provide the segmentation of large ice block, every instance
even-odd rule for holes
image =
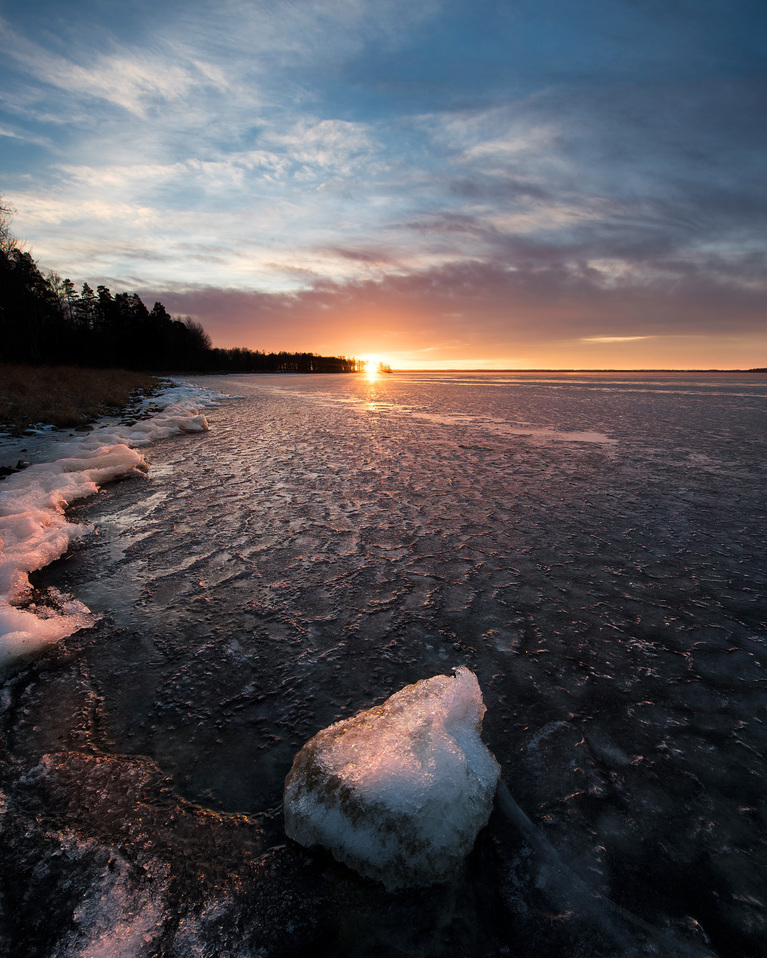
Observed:
[[[298,753],[286,781],[284,803],[286,834],[305,846],[323,845],[336,857],[365,876],[379,880],[390,890],[449,880],[472,847],[477,834],[489,819],[500,770],[497,761],[479,737],[485,708],[476,675],[463,666],[453,676],[439,675],[404,688],[379,705],[318,732]]]

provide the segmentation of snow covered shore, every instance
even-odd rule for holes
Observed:
[[[147,473],[149,466],[137,448],[178,433],[207,432],[208,426],[203,410],[227,396],[176,379],[169,389],[144,401],[144,412],[149,414],[130,425],[104,424],[81,436],[55,440],[51,432],[44,433],[44,441],[26,444],[37,451],[36,462],[0,481],[0,668],[13,663],[93,623],[94,618],[87,608],[75,599],[49,589],[43,602],[32,602],[29,575],[64,555],[71,541],[92,531],[88,525],[69,522],[64,511],[71,503],[96,493],[102,484],[126,475]]]

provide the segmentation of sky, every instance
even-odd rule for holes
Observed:
[[[202,323],[216,346],[380,357],[396,368],[750,368],[767,365],[767,6],[764,0],[157,0],[0,0],[0,195],[16,210],[11,227],[44,270],[117,292],[128,291]]]

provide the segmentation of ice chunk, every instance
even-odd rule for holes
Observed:
[[[38,607],[34,612],[15,608],[0,597],[0,669],[68,636],[79,629],[91,626],[95,619],[86,606],[74,599],[65,597],[54,593],[49,599],[53,604],[42,609]]]
[[[472,847],[478,832],[488,821],[500,772],[498,763],[479,737],[485,708],[476,675],[463,666],[452,676],[440,675],[403,688],[381,705],[334,724],[318,733],[297,754],[285,785],[284,808],[286,834],[306,847],[318,844],[328,848],[336,858],[366,876],[382,881],[388,890],[435,883],[449,879]]]

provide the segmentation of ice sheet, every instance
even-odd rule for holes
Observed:
[[[149,448],[152,482],[127,482],[77,508],[102,533],[34,580],[67,589],[107,619],[72,642],[79,655],[16,671],[0,690],[9,759],[3,782],[9,810],[0,829],[0,857],[14,880],[3,889],[16,953],[67,955],[66,946],[86,948],[112,926],[122,934],[120,900],[98,877],[113,848],[130,864],[124,900],[141,925],[156,901],[161,912],[154,948],[170,955],[393,954],[463,958],[468,954],[534,957],[761,954],[767,934],[763,798],[767,791],[764,708],[767,565],[764,560],[767,379],[757,400],[720,377],[694,395],[624,388],[606,375],[585,386],[558,381],[486,386],[487,377],[388,376],[370,387],[364,377],[273,376],[205,378],[204,383],[244,397],[222,408],[202,442],[170,440]],[[280,803],[294,755],[311,736],[410,683],[462,664],[477,674],[487,707],[482,731],[525,818],[495,811],[460,873],[460,883],[395,895],[285,838]],[[599,431],[618,443],[542,442],[488,433],[487,421],[504,418],[564,432]],[[68,829],[96,844],[99,858],[84,871],[55,837]],[[139,784],[136,755],[153,764],[156,786]],[[444,423],[399,413],[408,408],[455,418]],[[103,924],[89,905],[105,893]],[[42,752],[56,756],[40,773]],[[674,939],[661,947],[655,928]]]

